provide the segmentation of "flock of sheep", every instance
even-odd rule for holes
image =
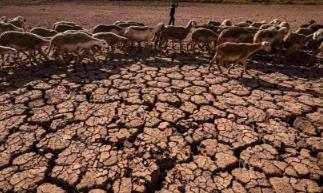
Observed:
[[[208,51],[215,54],[209,65],[209,70],[213,69],[213,64],[216,63],[219,70],[222,72],[220,65],[227,63],[233,63],[228,70],[229,73],[234,64],[243,64],[245,73],[246,69],[247,60],[257,52],[261,50],[268,52],[273,50],[284,51],[278,53],[288,53],[296,50],[300,50],[304,49],[314,51],[313,57],[323,52],[323,25],[315,22],[311,21],[303,25],[295,31],[292,31],[288,23],[275,19],[269,22],[255,22],[249,21],[233,24],[229,19],[222,22],[209,21],[207,24],[199,25],[194,21],[190,21],[186,26],[166,26],[161,23],[150,27],[138,22],[130,21],[117,21],[110,25],[97,25],[91,30],[87,30],[73,22],[60,21],[53,24],[52,29],[40,27],[36,27],[27,32],[24,24],[26,20],[20,16],[10,19],[4,16],[0,18],[0,56],[3,61],[14,59],[21,60],[21,54],[25,55],[30,61],[40,59],[48,59],[48,56],[51,52],[54,57],[64,62],[68,55],[75,57],[75,62],[78,63],[81,57],[88,56],[91,60],[95,60],[95,54],[106,54],[103,51],[111,49],[113,53],[117,46],[121,49],[125,50],[134,46],[136,42],[140,48],[144,42],[146,46],[152,46],[160,51],[167,50],[169,40],[173,41],[173,49],[175,41],[179,43],[180,51],[183,51],[183,41],[188,38],[191,39],[187,45],[187,50],[195,51],[197,45],[199,49]]]

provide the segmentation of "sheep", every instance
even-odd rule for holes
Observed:
[[[117,21],[112,24],[114,25],[120,25],[121,23],[121,25],[125,24],[129,24],[133,26],[146,26],[144,24],[139,22],[133,21]]]
[[[216,33],[213,31],[209,29],[203,28],[198,28],[192,32],[191,41],[191,46],[192,50],[195,49],[196,43],[201,48],[199,44],[200,43],[204,43],[206,44],[208,48],[210,48],[209,45],[213,43],[214,48],[216,46],[218,37]]]
[[[7,32],[4,32],[0,37],[0,45],[15,48],[17,51],[17,56],[19,60],[19,52],[25,53],[23,52],[28,51],[28,55],[27,56],[31,63],[31,58],[32,58],[36,61],[35,55],[35,51],[37,51],[42,55],[44,56],[42,51],[41,48],[49,43],[49,41],[37,35],[33,34],[29,32],[23,32],[11,31]]]
[[[278,25],[282,22],[278,19],[276,18],[274,19],[270,22],[269,23],[269,24]]]
[[[3,32],[10,31],[17,31],[21,32],[24,30],[22,29],[17,27],[12,24],[8,23],[0,22],[0,36]]]
[[[294,32],[298,34],[307,36],[313,34],[313,30],[310,28],[306,27],[303,27],[299,28]]]
[[[0,46],[0,58],[4,63],[5,61],[5,54],[10,55],[8,56],[13,55],[17,55],[17,50],[13,48],[2,46]]]
[[[164,28],[164,24],[160,23],[153,27],[134,26],[131,26],[126,29],[124,33],[124,35],[129,41],[134,42],[138,42],[139,46],[140,47],[141,47],[140,43],[145,41],[146,42],[151,41],[155,36],[158,33]]]
[[[90,36],[94,35],[87,30],[67,30],[61,33],[79,33],[80,32],[85,33]]]
[[[60,33],[56,35],[51,39],[49,48],[47,54],[51,53],[50,52],[54,47],[57,48],[57,52],[61,60],[61,61],[65,61],[63,57],[64,53],[70,53],[74,56],[76,57],[75,63],[79,62],[80,55],[82,51],[87,51],[90,55],[91,59],[95,61],[95,59],[91,49],[92,48],[96,46],[101,48],[105,48],[107,47],[107,43],[103,40],[98,39],[91,36],[85,33],[81,32],[75,32],[71,33]]]
[[[125,30],[125,28],[122,28],[116,25],[105,25],[102,24],[95,26],[92,31],[93,34],[101,32],[112,32],[119,35],[123,35],[123,34]]]
[[[235,26],[242,27],[248,27],[251,25],[249,23],[245,22],[242,22],[235,24]]]
[[[265,29],[267,29],[272,28],[270,29],[275,28],[276,28],[276,25],[271,24],[267,23],[263,24],[259,27],[260,30]]]
[[[319,31],[318,30],[323,28],[323,24],[314,23],[310,25],[309,28],[310,28],[314,31],[313,32]]]
[[[219,35],[218,30],[223,27],[218,26],[216,26],[209,24],[204,24],[202,25],[197,25],[193,27],[196,29],[201,28],[205,28],[211,30],[217,34],[218,36],[218,33]]]
[[[56,26],[61,25],[67,25],[74,26],[78,26],[76,23],[68,21],[59,21],[57,22],[52,25],[52,29],[55,29]]]
[[[218,44],[220,44],[226,42],[233,42],[248,43],[252,43],[254,34],[255,34],[257,30],[252,28],[251,28],[232,27],[224,30],[220,33],[218,40]]]
[[[301,28],[306,28],[315,23],[317,22],[315,20],[311,20],[306,23],[301,25]]]
[[[283,40],[284,44],[284,48],[286,48],[289,52],[293,50],[296,50],[302,48],[305,44],[307,40],[307,37],[303,35],[295,33],[288,33],[284,38]]]
[[[119,44],[126,45],[128,41],[128,39],[126,37],[120,36],[114,33],[110,32],[101,32],[93,34],[93,37],[99,39],[106,41],[109,46],[111,46],[112,53],[115,49],[115,45],[121,43]]]
[[[232,22],[228,19],[225,19],[221,24],[220,26],[233,26]]]
[[[1,16],[3,17],[0,17],[0,22],[5,22],[6,23],[10,20],[5,16]]]
[[[314,41],[315,41],[319,42],[323,40],[323,28],[320,29],[313,33],[313,37],[312,35]]]
[[[143,26],[141,27],[145,26],[140,23],[131,22],[129,23],[119,23],[115,25],[122,28],[126,28],[132,26]]]
[[[254,54],[260,50],[264,50],[268,52],[270,51],[271,47],[269,42],[251,43],[237,43],[227,42],[217,46],[215,55],[209,64],[209,72],[215,61],[220,72],[223,73],[220,67],[220,65],[221,65],[228,62],[235,62],[229,67],[228,72],[230,75],[230,71],[234,64],[241,63],[243,66],[243,72],[239,75],[242,76],[244,72],[245,73],[249,74],[246,70],[247,66],[247,60],[250,56]]]
[[[254,22],[250,24],[250,26],[258,28],[262,27],[260,26],[266,23],[265,21],[260,21],[262,22]]]
[[[19,28],[25,29],[25,24],[23,24],[27,21],[26,20],[25,18],[21,16],[18,16],[14,18],[9,20],[7,23],[13,24],[15,26]]]
[[[167,47],[167,45],[168,40],[178,40],[180,44],[180,50],[182,53],[182,41],[186,38],[192,27],[196,26],[196,22],[191,20],[185,27],[183,26],[167,26],[163,29],[162,30],[159,39],[159,50],[161,50],[161,48],[165,42]]]
[[[318,53],[321,53],[323,56],[323,42],[321,42],[321,44],[319,48],[318,49]],[[317,55],[317,54],[316,53],[316,55]]]
[[[36,28],[32,28],[30,31],[30,33],[32,33],[38,35],[42,37],[51,37],[57,34],[57,32],[53,30],[41,27],[34,27]]]
[[[290,28],[290,27],[289,23],[285,22],[281,22],[278,26],[279,28],[283,28],[283,27],[288,29],[289,32]]]
[[[55,25],[54,30],[57,32],[63,32],[69,30],[83,30],[83,28],[77,25],[72,25],[66,24],[62,23],[64,24],[59,24]]]
[[[220,26],[221,24],[221,22],[215,21],[210,21],[206,24],[209,25],[216,26]]]
[[[255,43],[259,43],[265,41],[270,42],[272,46],[272,47],[276,47],[276,48],[281,46],[283,42],[284,34],[285,33],[284,31],[274,30],[266,29],[262,29],[264,30],[259,30],[254,36],[253,42]]]
[[[287,35],[289,33],[289,29],[286,27],[280,27],[279,26],[278,31],[284,35]]]

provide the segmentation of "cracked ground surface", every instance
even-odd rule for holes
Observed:
[[[251,64],[249,70],[252,76],[246,75],[241,78],[236,78],[242,69],[237,67],[229,77],[218,72],[210,73],[207,69],[207,60],[188,55],[176,55],[171,62],[166,56],[158,54],[153,57],[135,60],[126,55],[107,62],[62,65],[51,61],[36,65],[25,64],[4,66],[1,70],[0,115],[0,192],[97,192],[278,192],[321,192],[323,171],[323,81],[321,63],[315,71],[295,66],[281,66],[264,62]]]
[[[251,76],[237,77],[241,71],[241,67],[234,69],[229,77],[216,72],[210,73],[207,65],[209,57],[206,53],[198,54],[144,55],[138,58],[122,53],[113,60],[105,62],[61,65],[54,61],[50,61],[35,65],[14,63],[0,67],[0,192],[74,193],[81,192],[87,193],[168,192],[278,193],[323,192],[323,76],[322,61],[315,67],[309,69],[299,66],[283,65],[272,56],[264,57],[256,57],[253,64],[248,66]],[[42,9],[36,9],[32,6],[0,7],[3,14],[13,16],[22,13],[31,26],[43,25],[48,26],[55,20],[74,20],[88,28],[99,23],[112,22],[119,19],[132,19],[155,25],[162,18],[166,20],[168,15],[163,15],[154,8],[148,11],[157,12],[152,17],[140,13],[134,18],[129,16],[124,7],[116,5],[119,11],[123,10],[126,14],[110,16],[103,7],[99,13],[89,9],[87,5],[47,5]],[[255,19],[272,19],[272,10],[283,19],[295,24],[294,15],[302,16],[296,20],[301,23],[311,19],[323,22],[318,11],[313,11],[315,7],[302,7],[303,15],[293,9],[292,14],[285,14],[285,9],[276,9],[278,5],[269,6],[259,12],[258,5],[250,5],[251,11],[241,17],[241,11],[248,7],[232,5],[232,20]],[[212,13],[213,18],[225,19],[229,5],[213,5],[209,7],[200,5],[194,8],[184,4],[181,8],[185,14],[179,16],[179,23],[185,24],[189,18],[197,17],[205,22],[209,19],[205,12]],[[74,6],[67,15],[56,15],[70,6]],[[81,20],[79,13],[83,11],[89,15]],[[41,21],[38,12],[46,12]],[[145,9],[133,9],[141,13]]]

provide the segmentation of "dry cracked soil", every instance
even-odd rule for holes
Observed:
[[[321,192],[323,171],[323,98],[322,69],[306,69],[293,66],[287,67],[254,61],[249,70],[252,76],[237,77],[242,68],[236,68],[230,77],[215,72],[209,73],[206,60],[180,54],[171,59],[156,55],[141,59],[125,56],[106,62],[61,65],[54,62],[47,62],[37,65],[11,65],[3,67],[1,71],[0,114],[0,192],[49,192],[53,193],[78,192],[211,192]]]
[[[208,71],[207,58],[198,56],[181,54],[166,56],[158,54],[138,58],[125,54],[106,62],[61,65],[54,61],[45,62],[40,64],[12,64],[0,68],[0,192],[20,192],[55,193],[81,192],[98,193],[156,192],[163,193],[172,192],[271,193],[322,192],[323,180],[323,80],[322,63],[310,69],[297,66],[287,65],[283,66],[272,58],[256,59],[249,67],[250,76],[246,75],[237,79],[242,67],[234,69],[229,77],[216,72],[212,73]]]

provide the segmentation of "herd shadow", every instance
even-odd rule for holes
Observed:
[[[212,56],[204,53],[178,53],[174,52],[166,54],[162,53],[149,51],[142,54],[134,54],[116,53],[108,61],[100,60],[96,62],[91,62],[85,59],[82,63],[76,64],[71,63],[65,64],[57,62],[59,61],[50,60],[36,64],[25,63],[27,64],[0,66],[0,92],[4,92],[28,86],[29,82],[40,81],[48,81],[51,79],[64,79],[67,81],[75,83],[82,83],[105,79],[112,75],[119,74],[121,70],[133,64],[139,63],[154,67],[173,67],[177,65],[207,65]],[[278,59],[274,57],[267,57],[257,56],[252,63],[248,65],[248,69],[257,71],[264,74],[273,73],[280,73],[293,78],[300,78],[312,81],[320,80],[323,76],[322,62],[318,60],[316,65],[309,67],[305,67],[301,65],[290,65],[290,63],[284,63],[284,59]],[[278,89],[284,91],[292,91],[310,94],[321,97],[322,93],[310,89],[302,90],[286,87],[265,81],[256,77],[248,78],[244,77],[236,79],[246,85],[256,79],[259,85],[266,85],[265,89]]]

